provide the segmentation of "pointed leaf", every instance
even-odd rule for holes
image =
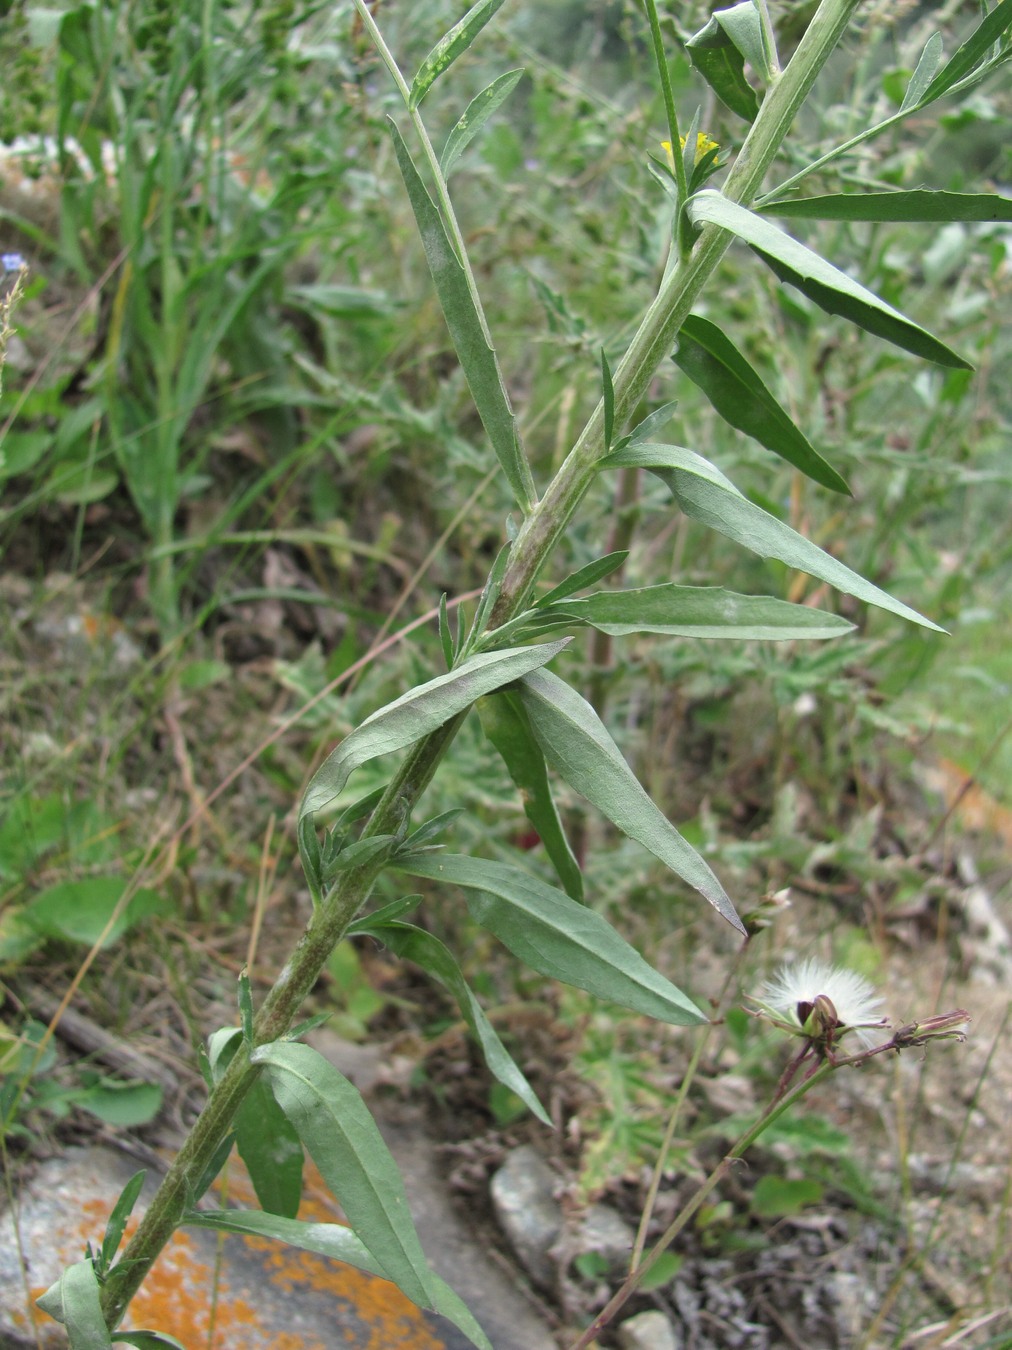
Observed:
[[[1004,36],[1012,25],[1012,0],[999,0],[998,4],[990,11],[971,35],[957,50],[953,56],[931,81],[917,105],[922,106],[944,95],[959,81],[971,73],[986,56],[990,48]]]
[[[99,1283],[91,1260],[83,1260],[66,1268],[56,1283],[36,1300],[43,1311],[66,1327],[71,1350],[104,1350],[112,1344],[101,1307]]]
[[[536,971],[634,1011],[674,1025],[692,1025],[708,1020],[681,991],[653,969],[599,914],[522,871],[502,863],[456,855],[434,855],[410,860],[410,874],[456,885],[476,894],[468,896],[468,907],[475,920]]]
[[[341,1261],[369,1274],[386,1278],[383,1268],[356,1234],[349,1228],[336,1224],[302,1222],[253,1211],[228,1210],[224,1211],[189,1211],[184,1215],[183,1224],[219,1232],[270,1238],[295,1248]],[[458,1327],[479,1350],[492,1350],[491,1344],[468,1309],[450,1287],[433,1273],[430,1277],[434,1295],[432,1309]]]
[[[479,701],[478,710],[484,732],[502,757],[512,780],[519,791],[525,813],[541,840],[563,887],[572,898],[579,901],[583,900],[583,876],[566,836],[551,793],[544,756],[530,726],[528,717],[518,696],[513,691],[503,691]]]
[[[610,449],[613,443],[614,423],[614,387],[611,372],[604,349],[601,349],[601,362],[604,414],[604,433],[605,445]]]
[[[545,1124],[551,1126],[551,1121],[526,1078],[509,1054],[465,980],[455,959],[443,943],[433,935],[413,925],[394,922],[384,924],[363,926],[359,931],[368,933],[403,959],[411,961],[419,966],[445,986],[454,998],[475,1039],[481,1048],[487,1065],[491,1073],[522,1100],[533,1114]]]
[[[693,223],[718,225],[748,242],[780,279],[794,285],[828,313],[837,314],[906,350],[942,365],[970,369],[969,363],[938,340],[848,276],[768,221],[711,189],[703,189],[689,200],[687,210]]]
[[[521,444],[498,361],[485,324],[468,285],[467,276],[449,240],[441,216],[417,172],[397,126],[390,121],[390,129],[400,167],[444,317],[480,417],[519,506],[526,511],[535,498],[533,480]]]
[[[456,25],[444,35],[424,60],[415,76],[411,86],[409,105],[412,109],[418,106],[430,87],[449,67],[453,62],[469,48],[479,33],[501,7],[505,0],[478,0]]]
[[[546,607],[603,579],[621,567],[629,555],[628,550],[619,550],[597,559],[575,572],[543,596],[536,604],[537,608]]]
[[[276,1101],[269,1087],[261,1078],[254,1082],[235,1117],[235,1142],[254,1188],[259,1203],[266,1212],[290,1218],[295,1217],[301,1200],[304,1156],[298,1133]]]
[[[854,625],[839,616],[766,596],[741,595],[718,587],[688,587],[669,583],[641,589],[598,593],[581,600],[569,599],[559,607],[567,615],[614,637],[638,633],[655,633],[688,638],[754,640],[768,641],[834,638],[854,629]],[[511,693],[494,698],[512,698]]]
[[[845,480],[815,449],[766,387],[759,375],[717,325],[693,314],[687,318],[679,333],[678,345],[673,358],[680,368],[707,396],[714,408],[729,424],[746,433],[817,482],[838,492],[850,493]]]
[[[179,1340],[167,1333],[150,1330],[142,1329],[127,1331],[115,1331],[113,1339],[116,1344],[127,1344],[133,1346],[137,1350],[157,1350],[161,1348],[169,1350],[186,1350]]]
[[[367,718],[336,747],[312,779],[300,805],[300,818],[326,806],[341,793],[353,770],[372,759],[408,747],[471,706],[478,697],[514,680],[549,661],[566,647],[568,639],[537,646],[483,653],[470,658],[454,670],[412,690]]]
[[[106,1272],[111,1265],[125,1230],[127,1222],[139,1196],[147,1174],[146,1168],[134,1174],[123,1188],[110,1214],[106,1227],[101,1248],[101,1269]]]
[[[718,469],[702,457],[682,447],[657,445],[629,447],[601,461],[602,467],[627,467],[630,463],[652,470],[667,484],[685,514],[732,539],[762,557],[772,557],[833,585],[837,589],[934,631],[945,631],[869,582],[769,513],[748,501]]]
[[[703,895],[730,924],[745,932],[719,880],[699,854],[685,841],[644,790],[591,705],[563,681],[553,676],[542,678],[539,671],[523,679],[518,691],[535,735],[549,764],[577,791],[592,803],[625,834],[636,840]]]
[[[432,1275],[416,1234],[398,1168],[359,1092],[330,1062],[306,1044],[275,1042],[256,1048],[250,1062],[260,1066],[281,1109],[285,1112],[353,1227],[384,1272],[412,1301],[423,1307],[433,1307]]]
[[[653,440],[654,434],[669,422],[678,406],[677,401],[670,401],[662,405],[634,427],[629,437],[631,443]]]
[[[460,156],[484,125],[505,101],[525,72],[520,68],[505,73],[496,79],[471,100],[467,108],[449,134],[440,159],[440,167],[444,177],[449,177]]]
[[[767,82],[773,77],[765,44],[762,25],[758,9],[753,0],[745,0],[745,2],[714,11],[713,16],[753,70]]]
[[[686,41],[686,50],[692,64],[725,105],[748,122],[754,121],[759,107],[759,98],[744,75],[744,58],[723,27],[715,13],[704,27]]]
[[[940,64],[943,52],[941,33],[936,31],[928,39],[922,51],[903,97],[900,107],[901,113],[918,107],[928,88]]]
[[[909,222],[944,223],[956,221],[1012,221],[1012,198],[990,193],[972,194],[916,189],[907,191],[836,194],[791,200],[781,200],[762,208],[763,213],[785,217],[876,222]]]

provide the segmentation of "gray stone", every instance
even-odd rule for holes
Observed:
[[[623,1276],[628,1273],[630,1259],[635,1237],[633,1230],[618,1213],[607,1205],[597,1203],[590,1206],[583,1217],[574,1236],[573,1255],[577,1256],[586,1253],[593,1253],[604,1259],[610,1276]]]
[[[556,1176],[531,1146],[522,1146],[512,1151],[492,1178],[491,1195],[496,1216],[516,1255],[533,1280],[546,1289],[554,1286],[556,1269],[549,1252],[563,1230],[563,1213],[554,1196]]]
[[[651,1310],[636,1315],[623,1322],[617,1329],[618,1341],[623,1350],[679,1350],[679,1340],[670,1320],[661,1311]]]

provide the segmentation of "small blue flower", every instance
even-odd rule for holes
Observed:
[[[4,274],[17,272],[27,267],[26,260],[17,252],[0,254],[0,261]]]

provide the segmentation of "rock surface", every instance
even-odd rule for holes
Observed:
[[[555,1283],[556,1265],[550,1253],[563,1228],[563,1213],[554,1197],[555,1175],[534,1148],[524,1145],[512,1151],[492,1178],[491,1195],[496,1216],[516,1255],[533,1280],[543,1288],[552,1288]]]
[[[679,1341],[669,1320],[662,1312],[650,1310],[639,1314],[628,1319],[620,1325],[617,1332],[619,1343],[623,1350],[679,1350]]]

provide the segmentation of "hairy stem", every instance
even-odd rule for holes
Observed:
[[[186,1209],[197,1195],[198,1185],[229,1132],[237,1110],[257,1075],[243,1046],[218,1082],[135,1234],[102,1290],[102,1309],[110,1328],[114,1328]],[[859,0],[823,0],[786,71],[767,96],[722,190],[730,199],[747,204],[754,198],[780,145],[816,77],[841,36]],[[605,454],[603,402],[596,409],[563,466],[519,531],[489,627],[499,627],[521,611],[540,572],[594,478],[597,461]],[[678,331],[730,242],[730,235],[715,226],[705,227],[689,256],[673,268],[645,317],[614,377],[616,428],[624,425],[673,345]],[[347,872],[318,909],[255,1019],[254,1040],[258,1045],[277,1039],[289,1030],[332,950],[367,899],[384,864],[379,862]],[[395,833],[424,791],[464,718],[461,714],[415,746],[395,774],[367,826],[367,835]]]

